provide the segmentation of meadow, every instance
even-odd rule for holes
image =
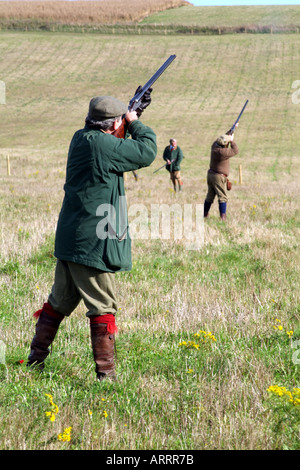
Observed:
[[[299,124],[300,36],[296,34],[264,35],[189,36],[147,35],[98,35],[94,34],[2,31],[0,35],[0,79],[6,84],[6,104],[1,104],[0,184],[0,418],[0,449],[5,450],[149,450],[280,450],[299,449],[299,289],[300,273],[299,234],[299,199],[300,141]],[[249,103],[234,136],[241,152],[231,162],[230,178],[233,183],[226,224],[220,222],[216,202],[204,226],[204,244],[196,249],[189,249],[185,238],[176,238],[173,229],[169,238],[151,237],[133,239],[133,270],[115,275],[119,300],[117,348],[117,382],[96,382],[88,325],[83,304],[62,324],[43,374],[26,370],[26,362],[35,324],[32,314],[42,306],[52,285],[55,263],[53,252],[55,227],[62,200],[67,150],[73,133],[83,126],[90,97],[106,93],[128,102],[139,84],[144,84],[170,54],[177,54],[175,60],[154,86],[151,105],[142,116],[142,121],[157,131],[158,155],[151,167],[139,171],[138,182],[129,172],[126,183],[128,208],[140,203],[151,213],[154,204],[201,206],[206,196],[206,175],[212,141],[231,127],[247,98]],[[185,156],[182,166],[183,192],[174,194],[165,169],[153,174],[163,163],[161,153],[171,137],[175,137]],[[10,175],[7,171],[8,154],[10,158]]]

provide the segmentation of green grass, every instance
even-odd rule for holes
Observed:
[[[195,7],[190,5],[177,8],[171,8],[154,14],[146,15],[144,19],[138,22],[129,22],[122,18],[115,24],[107,24],[88,20],[84,23],[79,25],[65,19],[58,21],[51,18],[38,19],[30,18],[0,18],[0,29],[14,31],[40,31],[103,34],[150,35],[160,34],[165,35],[189,34],[196,35],[203,35],[234,33],[278,33],[282,32],[299,33],[300,21],[300,10],[298,5],[262,6],[255,6]]]
[[[218,7],[214,6],[204,7],[199,7],[189,6],[168,10],[151,15],[143,20],[142,24],[184,25],[191,25],[214,28],[225,27],[239,28],[243,26],[267,26],[282,27],[292,25],[300,25],[300,8],[298,5],[262,6],[253,6],[230,6]]]
[[[78,450],[205,449],[299,449],[299,408],[267,392],[268,386],[277,384],[291,390],[299,385],[299,364],[294,360],[299,336],[299,201],[299,134],[296,130],[299,106],[292,103],[292,83],[300,77],[299,40],[298,35],[239,35],[196,37],[151,36],[151,52],[149,56],[149,37],[37,33],[0,33],[0,79],[6,82],[7,104],[0,109],[5,117],[2,121],[0,207],[0,340],[6,344],[5,361],[0,361],[0,449],[74,449]],[[127,102],[139,84],[144,82],[174,52],[178,57],[154,87],[151,104],[141,119],[157,132],[158,157],[150,168],[139,171],[138,183],[129,172],[126,187],[128,206],[144,204],[150,214],[152,204],[203,204],[206,192],[206,174],[212,140],[232,125],[246,99],[250,101],[236,134],[241,156],[232,159],[230,178],[233,182],[226,225],[220,222],[216,202],[205,225],[205,244],[200,250],[188,250],[184,240],[164,239],[133,240],[133,271],[116,275],[118,297],[117,382],[98,383],[95,378],[88,323],[83,303],[61,326],[43,374],[27,370],[25,365],[35,327],[32,316],[45,302],[52,285],[55,266],[53,251],[55,227],[63,196],[66,158],[70,138],[83,124],[90,98],[97,94],[112,94]],[[166,170],[152,174],[162,163],[163,148],[174,135],[185,154],[182,169],[184,185],[182,194],[173,194]],[[212,331],[217,341],[189,349],[179,346],[179,342],[194,340],[198,330]],[[45,416],[50,404],[44,393],[50,393],[59,410],[54,423]],[[73,428],[71,442],[60,442],[56,436],[69,426]],[[6,154],[11,156],[11,176],[6,175]],[[242,165],[243,184],[239,184],[239,165]],[[273,328],[281,321],[282,331]]]
[[[223,291],[226,312],[208,314],[202,321],[190,311],[186,325],[179,328],[164,328],[164,323],[171,325],[178,315],[180,306],[172,301],[167,305],[151,303],[152,310],[145,308],[136,315],[141,327],[122,326],[122,318],[127,321],[126,313],[119,312],[121,332],[117,339],[117,364],[118,382],[96,383],[94,376],[88,325],[80,311],[63,322],[43,374],[27,371],[25,365],[30,338],[35,324],[27,315],[13,314],[6,308],[17,301],[18,305],[36,302],[35,283],[42,276],[53,277],[54,261],[49,249],[54,240],[51,236],[47,244],[34,253],[26,263],[1,265],[1,272],[6,274],[9,288],[0,290],[1,318],[8,349],[5,367],[0,365],[2,410],[5,414],[5,425],[0,428],[1,448],[56,449],[60,448],[79,449],[99,448],[108,450],[119,449],[159,449],[167,447],[174,449],[249,449],[255,433],[255,448],[298,448],[297,426],[299,417],[295,406],[271,397],[263,386],[267,377],[275,384],[297,386],[298,366],[291,362],[291,341],[285,332],[294,326],[299,312],[296,305],[287,298],[262,300],[270,288],[270,283],[280,267],[273,262],[272,273],[267,273],[263,261],[253,255],[254,247],[244,246],[214,248],[200,256],[193,253],[187,259],[182,250],[175,250],[176,260],[170,260],[158,244],[150,262],[147,250],[136,258],[132,272],[127,275],[118,275],[117,280],[121,295],[130,286],[139,286],[144,281],[149,288],[145,297],[140,289],[133,289],[138,300],[143,301],[160,286],[169,286],[162,294],[163,298],[173,290],[175,281],[181,279],[181,288],[187,297],[196,298],[194,291],[201,276],[206,289],[213,293],[220,284],[234,293],[243,292],[244,305],[230,304],[229,295]],[[199,341],[194,335],[201,329],[213,332],[217,341],[201,344],[199,349],[179,347],[181,341]],[[51,423],[44,413],[48,410],[45,393],[51,393],[59,409],[55,422]],[[71,443],[61,444],[56,436],[70,425],[73,429]],[[21,416],[27,420],[11,442],[10,436]],[[277,317],[282,319],[283,331],[274,330]],[[217,430],[226,415],[229,422],[223,424],[223,439]],[[243,315],[256,309],[256,315],[249,320]],[[295,274],[291,271],[286,273],[287,285]],[[230,433],[232,426],[236,428],[239,441]],[[300,328],[293,333],[298,337]]]

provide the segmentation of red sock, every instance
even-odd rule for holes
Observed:
[[[42,309],[41,309],[37,311],[33,314],[33,317],[38,319],[43,311],[50,316],[54,318],[61,319],[65,318],[64,317],[64,315],[63,315],[58,312],[54,310],[50,303],[46,302],[45,302]]]
[[[101,315],[90,317],[90,323],[92,324],[105,323],[107,324],[107,332],[111,334],[114,334],[118,332],[118,329],[115,322],[115,316],[112,314],[103,314],[105,315]]]

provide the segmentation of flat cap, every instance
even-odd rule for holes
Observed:
[[[92,120],[97,121],[102,121],[108,119],[114,118],[120,116],[124,114],[128,111],[128,107],[124,103],[113,97],[109,96],[98,96],[92,98],[89,104],[89,116]]]

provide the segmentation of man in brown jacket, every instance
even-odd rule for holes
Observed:
[[[204,217],[208,217],[210,208],[216,196],[218,197],[219,209],[221,220],[226,220],[226,212],[228,199],[227,190],[227,180],[229,173],[229,158],[238,154],[238,149],[237,145],[233,140],[234,136],[225,134],[219,137],[212,145],[211,150],[210,167],[207,174],[207,180],[208,190],[204,204]]]

